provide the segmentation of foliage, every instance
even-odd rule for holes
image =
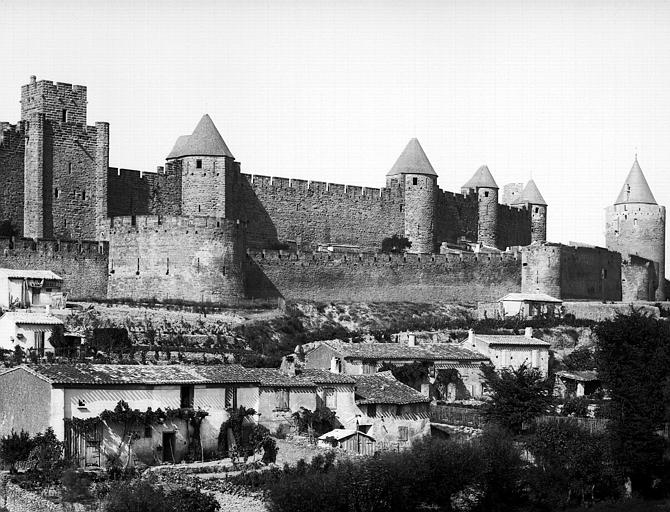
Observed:
[[[604,321],[594,328],[598,341],[597,359],[599,377],[610,393],[614,409],[613,418],[608,427],[610,432],[617,465],[624,478],[630,478],[633,490],[645,495],[652,493],[652,487],[655,480],[660,477],[663,467],[664,442],[656,433],[668,419],[667,406],[670,396],[668,388],[670,361],[670,325],[665,321],[647,317],[634,309],[627,315],[619,315],[613,319]]]
[[[278,450],[275,440],[271,438],[270,432],[266,427],[252,422],[249,417],[256,414],[255,409],[249,409],[242,406],[229,410],[229,418],[222,423],[219,432],[219,451],[225,454],[225,449],[228,445],[228,432],[231,431],[234,441],[234,447],[230,448],[227,454],[233,459],[240,455],[246,460],[249,456],[259,453],[263,449],[263,456],[262,461],[268,464],[275,461]]]
[[[414,362],[401,365],[396,365],[392,363],[383,363],[380,367],[378,371],[391,371],[394,377],[399,381],[418,390],[421,390],[421,383],[427,381],[429,364],[425,362],[415,361]]]
[[[561,411],[561,416],[565,416],[588,417],[589,400],[582,396],[580,397],[573,397],[566,399],[562,406]]]
[[[534,432],[526,445],[534,459],[535,467],[528,473],[532,499],[535,503],[544,505],[549,511],[571,505],[580,505],[600,499],[616,497],[618,488],[611,450],[607,436],[602,434],[592,434],[580,427],[576,422],[552,421],[537,424]]]
[[[495,423],[515,433],[520,432],[524,423],[528,422],[538,416],[549,413],[553,406],[552,386],[539,370],[527,367],[524,363],[516,369],[503,368],[497,372],[491,365],[482,365],[485,384],[490,392],[490,399],[484,406],[482,411],[489,422]]]
[[[124,327],[94,327],[92,331],[90,346],[96,351],[102,351],[108,354],[131,349],[131,342],[128,334],[128,330]]]
[[[67,502],[79,502],[87,500],[91,498],[90,485],[91,487],[91,480],[84,475],[73,469],[68,469],[62,473],[61,482],[63,486],[63,499]]]
[[[412,242],[406,237],[401,235],[395,234],[395,235],[382,239],[381,250],[384,253],[398,253],[396,254],[404,253],[407,249],[411,248]]]
[[[317,408],[314,412],[301,406],[300,410],[293,413],[292,418],[295,422],[297,426],[298,432],[304,434],[312,432],[314,436],[318,437],[330,431],[334,428],[336,417],[335,412],[325,407]]]
[[[593,370],[597,365],[594,351],[593,351],[587,347],[582,346],[575,349],[567,356],[563,360],[563,364],[568,371],[576,371]]]
[[[16,463],[22,461],[27,461],[35,445],[28,432],[22,430],[19,434],[12,430],[11,433],[0,438],[0,459],[6,464],[10,464],[10,472],[16,472]]]

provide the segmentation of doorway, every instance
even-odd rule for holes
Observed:
[[[164,462],[169,462],[176,463],[175,454],[176,436],[175,432],[162,432],[162,439],[163,453],[162,457]]]

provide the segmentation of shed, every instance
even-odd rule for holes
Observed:
[[[498,300],[502,307],[504,317],[517,316],[524,318],[534,318],[540,316],[548,316],[552,317],[560,315],[560,308],[562,301],[546,294],[538,293],[510,293]]]
[[[322,435],[318,438],[319,446],[328,447],[332,446],[331,439],[338,444],[336,446],[348,452],[362,455],[373,455],[376,450],[376,442],[373,437],[358,430],[346,429],[336,429]]]

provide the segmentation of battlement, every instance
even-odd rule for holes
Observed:
[[[133,180],[152,179],[160,173],[156,172],[126,169],[124,168],[108,167],[108,175],[111,177],[118,177],[122,179]],[[161,172],[164,173],[162,166],[161,168]]]
[[[189,230],[209,230],[213,232],[219,230],[230,229],[234,227],[238,229],[245,229],[244,223],[236,219],[228,219],[220,217],[202,216],[172,216],[150,215],[138,215],[136,216],[119,216],[110,218],[110,228],[112,232],[123,231],[131,232],[166,230],[184,230],[187,234]]]
[[[28,120],[33,113],[41,113],[45,114],[46,119],[52,122],[77,123],[86,124],[87,96],[87,90],[85,86],[45,80],[37,81],[35,76],[31,76],[30,83],[22,86],[21,91],[21,120]]]
[[[87,255],[94,257],[100,256],[105,258],[109,251],[108,243],[95,241],[53,240],[40,239],[36,240],[28,238],[4,237],[0,237],[0,252],[4,252],[5,257],[10,252],[20,252],[44,254],[69,253]]]
[[[7,147],[12,146],[16,141],[21,140],[24,135],[24,123],[20,122],[14,125],[7,122],[0,122],[0,148],[4,146]]]
[[[394,193],[400,191],[400,186],[396,185],[390,188],[388,187],[380,188],[359,186],[308,180],[260,175],[244,174],[240,174],[254,187],[266,189],[272,188],[277,189],[284,189],[288,191],[311,191],[323,194],[327,194],[338,195],[357,198],[357,197],[374,200],[381,199],[390,199]]]

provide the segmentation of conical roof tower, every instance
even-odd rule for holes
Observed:
[[[486,165],[481,165],[483,166],[479,167],[472,177],[461,187],[465,189],[488,188],[497,189],[499,188],[494,179],[489,169]]]
[[[545,200],[539,190],[535,182],[531,179],[523,190],[519,200],[517,201],[520,203],[524,203],[536,205],[542,205],[546,206],[547,204]]]
[[[657,204],[652,192],[640,167],[636,155],[634,163],[614,204],[628,204],[632,203]]]
[[[219,157],[223,156],[227,157],[234,158],[222,137],[208,114],[204,114],[191,135],[180,136],[177,140],[167,159],[181,158],[187,156],[210,156]]]
[[[391,169],[386,176],[392,176],[400,174],[417,174],[422,175],[437,176],[437,175],[419,142],[416,138],[412,138],[408,143],[403,151]]]

